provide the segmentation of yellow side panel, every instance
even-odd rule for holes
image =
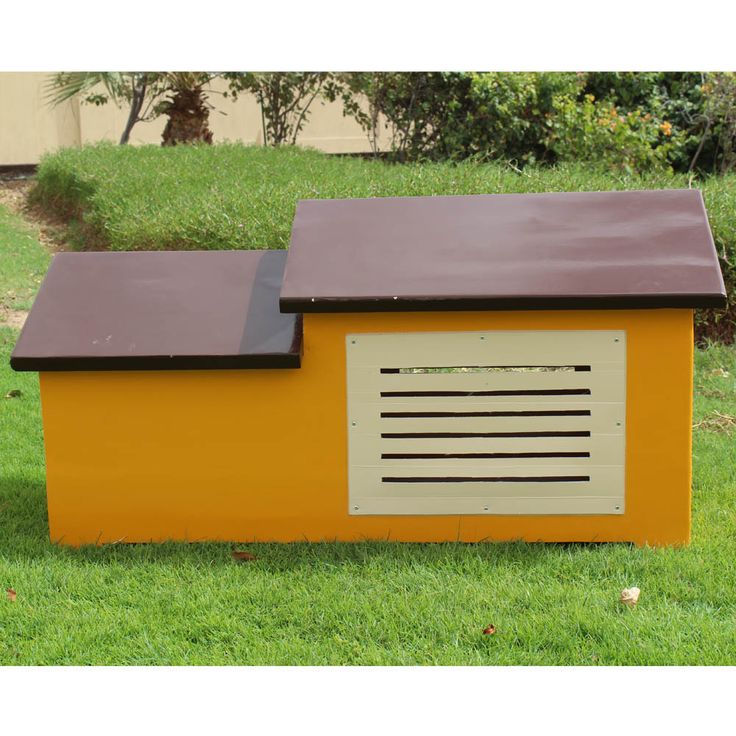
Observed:
[[[680,544],[689,542],[690,518],[692,363],[692,312],[688,310],[609,311],[477,312],[304,315],[305,346],[302,369],[258,370],[43,373],[41,383],[47,463],[47,485],[51,539],[65,544],[178,539],[182,540],[297,541],[383,539],[410,541],[466,540],[621,541],[656,544]],[[623,515],[547,516],[351,516],[348,512],[345,336],[350,333],[485,330],[625,330],[627,334],[626,503]]]

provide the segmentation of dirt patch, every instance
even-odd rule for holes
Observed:
[[[9,327],[20,330],[23,326],[28,315],[28,312],[24,310],[16,310],[4,308],[0,308],[0,326]]]
[[[4,180],[0,179],[0,204],[5,205],[9,209],[16,214],[23,215],[23,209],[26,205],[27,193],[31,185],[31,181],[27,179],[13,180]]]
[[[0,204],[4,205],[13,213],[23,218],[35,230],[40,243],[48,250],[53,253],[68,249],[64,238],[65,224],[64,220],[50,215],[30,206],[28,196],[33,183],[33,179],[22,179],[8,180],[0,179]]]

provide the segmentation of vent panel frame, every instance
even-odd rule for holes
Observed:
[[[346,335],[349,515],[560,515],[617,514],[625,513],[626,335],[625,330],[502,330],[498,331],[431,332],[350,334]],[[381,457],[394,454],[423,455],[470,455],[466,457]],[[476,434],[480,436],[423,437],[423,435]],[[549,453],[584,453],[588,456],[553,456]],[[557,366],[578,366],[577,370],[552,370]],[[576,390],[580,393],[559,394],[563,390]],[[419,372],[397,372],[403,369],[423,370]],[[463,370],[478,365],[484,369]]]

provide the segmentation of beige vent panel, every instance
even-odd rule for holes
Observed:
[[[360,334],[347,336],[349,467],[349,512],[353,514],[616,514],[624,513],[626,342],[625,331],[494,331],[484,332]]]

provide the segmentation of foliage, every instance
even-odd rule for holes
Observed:
[[[230,86],[224,97],[252,93],[261,107],[265,145],[295,144],[316,102],[340,101],[345,115],[353,117],[365,131],[374,154],[386,149],[382,139],[388,134],[388,156],[395,161],[482,159],[512,162],[518,166],[575,159],[629,172],[670,166],[678,172],[726,172],[736,167],[736,78],[733,73],[663,72],[500,73],[496,72],[277,72],[259,73],[231,72],[223,74]],[[208,122],[210,106],[203,89],[215,75],[203,72],[91,73],[62,73],[53,76],[49,97],[56,103],[76,93],[94,105],[111,101],[130,104],[129,120],[121,140],[126,141],[134,123],[166,113],[170,118],[164,138],[165,144],[187,141],[211,142]]]
[[[692,168],[700,155],[704,144],[710,138],[715,141],[716,153],[713,157],[721,174],[736,169],[736,72],[706,73],[701,89],[704,99],[702,118],[703,124],[703,135],[693,160]]]
[[[471,73],[471,84],[468,102],[464,105],[464,116],[460,119],[456,116],[452,122],[456,128],[455,138],[462,157],[477,156],[487,159],[504,159],[524,164],[551,160],[547,142],[547,124],[554,111],[554,101],[559,98],[574,99],[582,83],[581,75],[566,73],[492,73]]]
[[[389,129],[392,158],[399,161],[447,158],[455,157],[457,146],[455,139],[457,128],[448,124],[450,120],[463,115],[471,83],[469,75],[462,73],[434,72],[399,73],[367,73],[342,75],[346,85],[341,88],[345,112],[354,116],[366,131],[375,151],[380,118],[384,119]],[[359,97],[367,98],[369,111],[365,113],[358,102]]]
[[[103,105],[110,101],[119,102],[123,99],[128,99],[137,73],[129,72],[57,72],[47,79],[45,86],[45,93],[46,101],[53,106],[59,105],[77,95],[81,97],[83,102],[90,104]]]
[[[282,248],[287,246],[297,199],[521,192],[566,191],[688,187],[692,179],[661,169],[638,175],[623,169],[607,170],[571,162],[553,166],[528,166],[520,172],[498,163],[485,164],[472,160],[454,164],[444,162],[395,166],[381,161],[334,157],[293,147],[273,149],[235,145],[165,149],[154,147],[116,147],[108,144],[76,149],[66,149],[44,157],[39,168],[33,200],[54,213],[71,219],[70,236],[79,247],[124,250],[255,248]],[[703,190],[732,305],[736,293],[736,173],[695,182]],[[728,310],[703,312],[698,315],[698,338],[709,336],[731,341],[736,327],[736,311],[733,306]]]
[[[52,105],[57,105],[78,95],[82,102],[99,106],[112,102],[117,105],[127,104],[129,109],[127,120],[119,141],[121,145],[127,144],[132,130],[136,123],[153,119],[159,114],[155,104],[160,94],[157,88],[157,82],[149,72],[59,72],[51,77],[46,84],[47,100]]]
[[[702,136],[702,114],[704,99],[701,86],[704,76],[697,72],[588,72],[585,76],[585,93],[594,95],[596,100],[606,100],[624,112],[640,109],[650,114],[661,123],[668,122],[672,128],[670,143],[677,140],[677,145],[669,145],[668,160],[675,170],[688,171],[692,169],[691,162]],[[716,152],[711,138],[706,137],[701,162],[710,170]]]
[[[668,121],[660,121],[638,108],[624,112],[608,101],[598,101],[589,93],[579,102],[567,96],[555,96],[553,103],[554,112],[548,123],[550,130],[547,140],[550,149],[559,161],[586,161],[603,163],[609,167],[623,170],[629,173],[667,166],[668,152],[677,145],[678,139],[673,140],[673,127]]]
[[[725,171],[733,168],[736,133],[736,95],[732,73],[704,74],[695,72],[479,73],[360,73],[336,75],[341,81],[337,96],[343,100],[345,114],[353,116],[366,131],[374,151],[383,122],[389,127],[390,158],[401,161],[477,158],[512,161],[519,165],[537,162],[553,163],[573,157],[614,168],[634,170],[670,166],[679,171]],[[368,112],[360,102],[367,99]]]
[[[478,158],[491,160],[503,159],[522,164],[579,159],[618,166],[633,172],[664,164],[673,145],[670,124],[661,129],[667,141],[662,140],[654,116],[637,108],[620,114],[612,102],[595,103],[593,95],[585,94],[586,74],[562,73],[433,73],[366,73],[347,75],[349,88],[356,94],[363,94],[369,101],[369,115],[365,116],[359,107],[346,110],[375,136],[377,121],[382,115],[391,130],[391,156],[397,160]]]
[[[202,143],[211,144],[214,136],[208,126],[210,106],[204,89],[217,75],[205,72],[169,72],[158,74],[159,83],[163,91],[163,98],[157,107],[160,112],[166,115],[168,119],[162,135],[162,146],[173,146],[184,143]]]
[[[223,76],[229,81],[229,94],[234,98],[246,91],[254,95],[261,109],[264,125],[264,144],[278,147],[284,144],[295,144],[299,134],[308,120],[311,105],[323,90],[331,75],[321,72],[272,72],[268,73],[227,73]]]

